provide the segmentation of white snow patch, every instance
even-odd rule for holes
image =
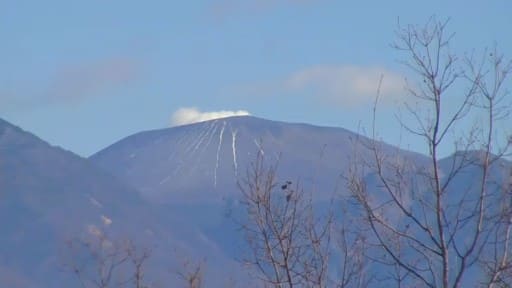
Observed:
[[[254,142],[262,156],[264,155],[264,152],[260,142],[255,139],[254,138]]]
[[[223,121],[223,125],[219,135],[219,141],[217,149],[216,158],[216,165],[214,171],[214,186],[216,189],[217,181],[217,170],[219,166],[219,156],[221,148],[223,137],[224,130],[226,125],[226,121]]]
[[[112,224],[112,220],[106,216],[105,215],[101,215],[101,217],[102,221],[105,226],[108,226]]]
[[[238,176],[237,169],[238,165],[237,164],[236,145],[236,138],[238,131],[239,130],[231,130],[232,136],[232,145],[233,161],[235,176],[235,177]]]
[[[89,196],[89,199],[90,203],[98,208],[102,208],[103,207],[102,204],[93,197],[91,196]]]

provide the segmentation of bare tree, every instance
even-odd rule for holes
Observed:
[[[279,181],[277,175],[277,165],[266,165],[264,157],[260,150],[255,160],[251,165],[245,177],[239,184],[242,195],[242,205],[245,211],[245,219],[240,221],[251,254],[243,261],[258,271],[258,278],[271,287],[363,287],[367,284],[362,274],[364,261],[361,255],[364,241],[347,229],[339,229],[340,233],[336,233],[335,218],[332,208],[319,214],[313,207],[311,196],[304,192],[299,184],[295,184],[290,181]],[[331,273],[335,269],[339,269],[341,273]],[[329,267],[330,262],[336,262],[335,266]]]
[[[148,287],[145,283],[145,276],[144,271],[146,263],[152,252],[148,249],[140,249],[130,240],[118,241],[114,240],[110,237],[105,229],[100,229],[95,226],[90,226],[87,236],[67,241],[68,259],[64,264],[76,277],[81,287],[85,288],[94,287],[100,288],[119,287],[126,287],[143,288]]]
[[[138,249],[134,244],[129,242],[126,248],[126,252],[129,259],[131,263],[133,268],[133,272],[132,281],[135,288],[144,288],[149,287],[145,283],[145,268],[147,261],[151,256],[151,249]]]
[[[510,188],[502,185],[509,177],[501,177],[504,167],[511,164],[502,159],[507,152],[510,142],[499,145],[499,140],[507,140],[497,134],[496,123],[507,117],[510,106],[506,102],[504,84],[512,68],[495,49],[478,61],[472,56],[457,58],[448,47],[454,34],[447,34],[447,21],[439,21],[434,17],[423,27],[411,26],[399,27],[394,48],[406,54],[406,59],[403,63],[418,77],[417,83],[408,83],[407,90],[417,102],[415,106],[409,102],[404,105],[414,122],[399,121],[405,131],[424,140],[429,160],[425,163],[415,163],[396,153],[385,152],[377,140],[375,124],[378,91],[374,108],[373,141],[360,141],[371,153],[370,159],[358,159],[348,174],[348,185],[372,234],[372,259],[376,265],[384,265],[387,276],[382,279],[400,287],[456,287],[477,283],[487,287],[492,287],[501,282],[510,270],[510,251],[511,199]],[[452,157],[442,160],[439,153],[454,142],[455,152]],[[479,121],[469,125],[474,118]]]
[[[277,165],[265,167],[264,158],[261,151],[248,170],[245,178],[239,186],[243,196],[242,203],[246,211],[246,219],[242,221],[242,227],[248,244],[251,250],[251,255],[245,259],[247,264],[257,268],[259,272],[259,278],[269,285],[276,287],[288,287],[301,286],[324,287],[327,276],[327,269],[329,254],[327,250],[330,240],[331,216],[319,227],[315,221],[312,210],[311,202],[304,198],[304,194],[300,187],[288,181],[278,185],[276,171]]]
[[[176,273],[176,274],[183,283],[185,288],[199,288],[203,287],[204,269],[204,261],[198,262],[194,262],[187,259],[182,264],[180,268]]]

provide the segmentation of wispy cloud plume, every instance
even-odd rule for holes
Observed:
[[[391,102],[402,99],[405,94],[405,87],[406,85],[404,77],[399,74],[381,67],[345,66],[314,66],[293,73],[285,78],[282,88],[289,93],[298,93],[310,95],[320,99],[324,99],[338,104],[349,105],[356,105],[366,103],[375,99],[381,78],[382,76],[382,82],[380,88],[380,97],[385,102]]]
[[[131,85],[140,79],[142,67],[141,63],[137,59],[129,58],[105,58],[100,60],[78,63],[72,63],[64,64],[58,67],[53,71],[44,71],[49,74],[48,80],[42,82],[30,77],[14,79],[0,87],[0,111],[7,110],[21,110],[51,104],[65,104],[74,103],[98,96],[106,96],[114,94],[116,90]],[[36,77],[40,77],[38,73]]]
[[[117,58],[112,59],[106,59],[95,62],[65,67],[58,70],[49,88],[48,97],[53,101],[74,101],[98,95],[106,91],[120,87],[134,81],[138,76],[140,68],[138,62],[132,59],[126,58]]]
[[[177,126],[206,121],[216,119],[229,117],[234,116],[243,116],[250,115],[249,111],[243,110],[238,110],[234,111],[226,110],[215,111],[203,112],[198,109],[194,107],[188,107],[184,108],[181,108],[174,112],[171,118],[171,126]]]

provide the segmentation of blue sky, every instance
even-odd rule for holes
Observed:
[[[512,2],[505,0],[481,1],[410,1],[252,0],[167,1],[93,0],[83,1],[57,0],[35,1],[24,0],[3,1],[0,6],[0,116],[52,143],[85,157],[124,137],[139,131],[169,127],[178,109],[194,107],[204,112],[245,110],[256,116],[277,120],[343,127],[354,131],[369,126],[374,88],[371,83],[377,82],[380,74],[385,74],[384,102],[379,115],[379,136],[395,145],[402,134],[392,115],[398,110],[394,104],[403,97],[398,89],[409,72],[397,62],[403,56],[390,47],[398,19],[405,24],[423,24],[434,13],[440,20],[450,16],[449,30],[456,33],[452,46],[456,52],[478,51],[497,43],[500,50],[512,57],[511,16]],[[400,140],[402,146],[419,151],[423,148],[416,140]]]

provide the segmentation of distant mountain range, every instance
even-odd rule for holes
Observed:
[[[53,276],[64,267],[58,256],[63,248],[65,240],[79,235],[94,225],[101,226],[103,221],[108,219],[121,229],[126,229],[128,225],[122,222],[133,214],[147,209],[138,192],[97,168],[91,162],[72,153],[50,145],[33,135],[0,119],[0,225],[1,229],[0,244],[0,287],[59,287],[59,278]],[[140,218],[133,218],[133,224],[138,225],[148,217],[144,216]]]
[[[104,227],[106,218],[117,236],[140,238],[142,245],[160,248],[154,264],[166,271],[177,264],[176,252],[182,256],[207,260],[207,275],[215,275],[215,279],[228,279],[228,272],[242,275],[241,268],[234,259],[243,245],[232,222],[224,216],[227,202],[234,203],[240,198],[236,182],[244,178],[248,167],[259,151],[270,162],[279,161],[279,179],[297,181],[313,192],[315,201],[321,202],[346,192],[341,176],[347,172],[353,154],[361,143],[370,143],[370,139],[341,128],[331,128],[271,121],[248,116],[241,116],[214,120],[166,129],[143,132],[128,137],[85,159],[61,148],[55,147],[9,123],[0,119],[0,287],[61,287],[62,283],[74,283],[71,276],[62,271],[63,242],[88,233],[91,227]],[[428,157],[381,143],[383,154],[396,154],[418,165],[427,165]],[[446,170],[454,160],[450,157],[441,161]],[[222,287],[222,280],[218,280],[213,287]],[[459,181],[467,181],[468,173]],[[359,150],[364,158],[370,157]],[[505,161],[502,165],[511,165]]]

